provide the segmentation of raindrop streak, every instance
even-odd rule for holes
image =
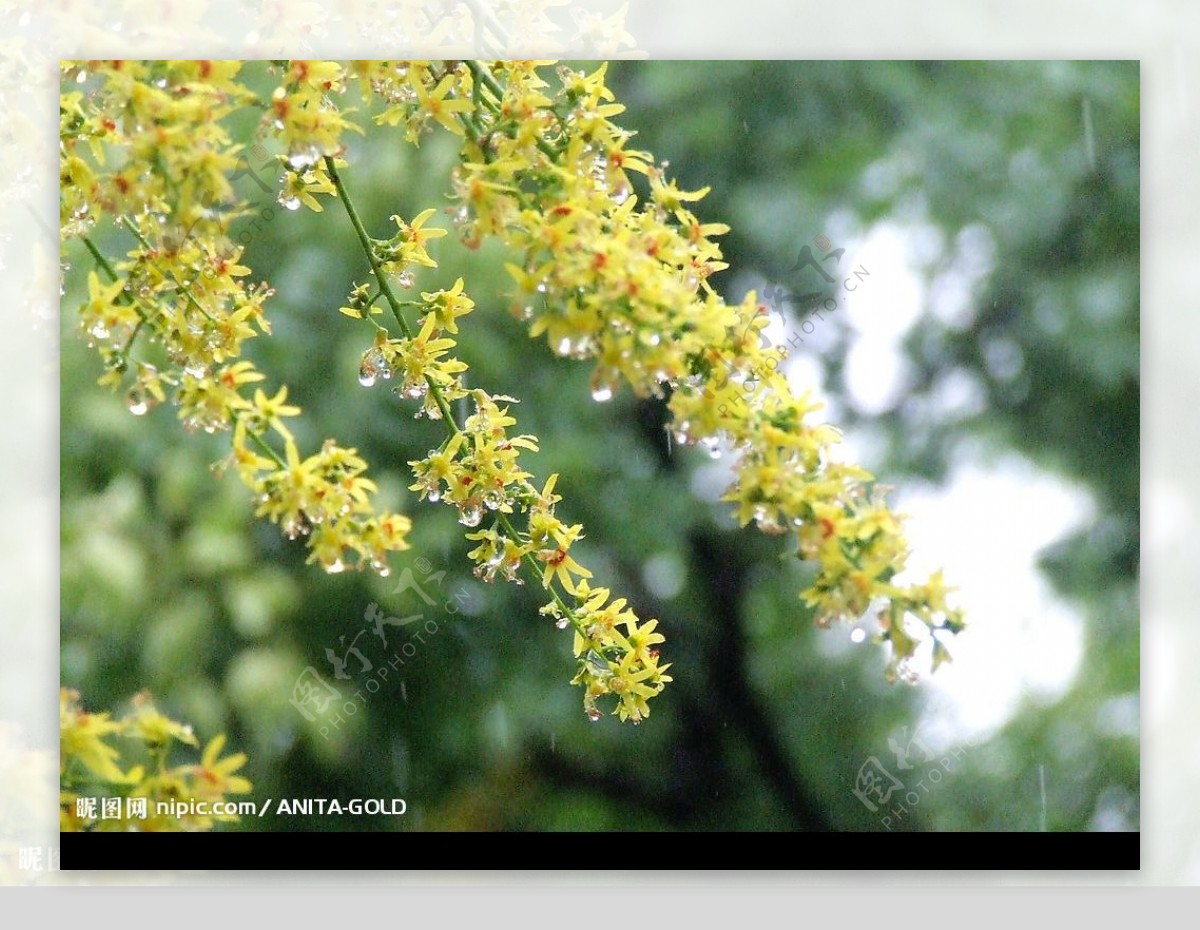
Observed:
[[[1096,148],[1091,109],[1090,99],[1084,98],[1082,105],[1082,115],[1085,151],[1089,166],[1092,170],[1096,170]]]
[[[1039,764],[1039,778],[1041,805],[1040,829],[1042,833],[1047,831],[1047,821],[1046,798],[1045,779],[1044,764]]]

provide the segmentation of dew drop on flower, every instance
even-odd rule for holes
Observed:
[[[483,496],[484,505],[490,510],[495,510],[499,508],[504,501],[504,495],[499,492],[494,491],[490,491]]]
[[[297,211],[301,205],[301,201],[297,196],[288,194],[281,191],[277,198],[278,203],[286,209],[290,211]]]
[[[391,375],[391,371],[383,352],[377,347],[372,347],[363,354],[359,372],[359,383],[366,388],[375,385],[377,377],[388,379]]]
[[[441,491],[436,487],[427,491],[427,498],[430,502],[435,503],[439,502],[441,498]]]
[[[405,288],[410,288],[414,285],[415,279],[413,274],[410,270],[405,270],[398,275],[398,283]]]
[[[569,337],[563,337],[558,343],[555,348],[555,351],[561,356],[569,356],[575,347]]]
[[[289,165],[294,171],[304,171],[316,164],[321,159],[321,154],[318,148],[314,146],[310,146],[290,151],[286,159]]]
[[[470,527],[478,526],[482,518],[482,509],[478,504],[472,503],[468,503],[460,507],[460,512],[459,523],[465,526]]]
[[[594,723],[598,722],[601,717],[601,712],[595,708],[589,708],[587,711],[587,715],[590,721]]]
[[[555,626],[559,629],[565,629],[569,626],[569,622],[568,618],[564,616],[556,620]]]
[[[424,397],[428,389],[428,384],[423,381],[408,382],[404,387],[402,392],[405,397],[411,399],[418,399]]]
[[[866,637],[866,632],[861,628],[854,628],[850,634],[850,640],[854,643],[860,643],[864,641]]]
[[[150,406],[147,398],[144,392],[136,387],[130,390],[127,400],[127,405],[130,412],[136,416],[142,416],[148,411]]]
[[[593,386],[591,394],[594,401],[603,403],[611,400],[614,395],[613,389],[611,385],[604,383]]]
[[[332,574],[342,573],[346,567],[345,563],[339,558],[335,558],[332,562],[328,563],[324,566],[327,573]]]
[[[897,663],[895,673],[897,678],[904,683],[911,685],[915,685],[919,683],[920,679],[920,675],[915,669],[911,660],[907,657],[902,659]]]

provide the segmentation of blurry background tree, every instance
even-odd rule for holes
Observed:
[[[64,298],[62,370],[62,681],[104,708],[147,686],[163,710],[249,754],[245,772],[259,797],[406,797],[406,818],[269,816],[246,829],[883,829],[853,789],[870,757],[908,786],[899,758],[930,690],[883,685],[879,650],[850,649],[848,630],[818,631],[798,598],[803,568],[770,538],[736,527],[714,495],[717,461],[668,445],[661,403],[635,401],[626,389],[607,405],[591,401],[587,370],[530,341],[508,313],[506,255],[492,242],[473,252],[447,237],[438,245],[441,268],[417,279],[422,290],[466,276],[479,307],[460,343],[474,383],[521,398],[521,427],[542,437],[537,473],[558,472],[569,518],[585,524],[587,563],[666,631],[675,678],[641,728],[588,722],[564,676],[570,641],[537,613],[537,592],[475,580],[452,512],[414,503],[406,461],[426,454],[431,435],[387,390],[357,387],[364,334],[337,314],[362,259],[348,223],[284,210],[247,174],[241,194],[273,212],[248,228],[247,263],[274,285],[274,338],[249,344],[249,355],[291,388],[312,429],[309,446],[333,433],[365,454],[385,500],[414,516],[413,549],[394,558],[394,576],[328,575],[304,564],[304,550],[254,518],[237,479],[210,475],[221,440],[182,434],[167,404],[136,420],[118,397],[95,387],[100,367],[77,336],[78,274]],[[697,213],[734,227],[721,243],[732,269],[713,281],[731,301],[753,286],[770,299],[774,338],[788,338],[831,299],[836,307],[792,353],[796,377],[823,380],[838,424],[870,450],[862,462],[890,485],[943,484],[960,461],[1015,451],[1091,495],[1090,520],[1038,554],[1042,572],[1082,616],[1082,663],[1052,696],[1031,691],[997,727],[945,736],[932,748],[954,765],[894,829],[1136,829],[1138,824],[1138,324],[1139,92],[1137,63],[660,62],[612,64],[610,77],[638,146],[668,161],[682,188],[713,187]],[[446,193],[454,147],[435,133],[415,149],[377,136],[350,140],[351,182],[369,228],[384,228],[391,213],[411,216]],[[868,266],[875,307],[917,286],[908,312],[871,322],[854,315],[855,296],[797,263],[804,245],[839,273],[864,264],[859,245],[882,233],[903,246],[902,281]],[[308,666],[357,707],[337,723],[306,719],[289,700]],[[374,637],[369,605],[398,620],[422,613],[422,622],[388,628],[389,650]],[[395,588],[406,567],[434,603]],[[250,161],[266,186],[276,186],[275,168]]]

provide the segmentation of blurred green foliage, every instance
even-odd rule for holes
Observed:
[[[587,367],[554,356],[509,316],[503,251],[440,240],[437,271],[418,275],[417,288],[448,286],[461,274],[480,307],[461,330],[471,384],[520,398],[519,427],[542,438],[542,451],[527,459],[540,478],[559,471],[564,514],[588,530],[581,554],[602,582],[662,623],[675,677],[641,728],[589,723],[571,686],[570,638],[539,614],[535,591],[473,579],[460,527],[446,508],[414,506],[406,462],[435,445],[440,433],[384,387],[359,388],[356,367],[371,335],[336,312],[365,266],[348,224],[338,211],[287,213],[248,175],[241,193],[262,210],[248,228],[247,263],[274,285],[273,338],[253,341],[250,354],[306,411],[297,438],[308,447],[331,435],[365,456],[384,499],[414,516],[413,549],[395,560],[393,577],[329,576],[303,564],[303,550],[256,520],[242,485],[209,472],[224,452],[222,437],[185,435],[167,404],[138,419],[93,383],[101,372],[76,332],[73,315],[86,286],[86,255],[72,254],[62,322],[62,680],[99,708],[148,687],[163,710],[247,753],[256,797],[406,797],[405,818],[271,816],[243,826],[251,830],[724,829],[880,830],[852,789],[865,759],[890,757],[887,738],[912,721],[920,692],[882,684],[878,650],[839,648],[846,631],[817,632],[797,596],[805,570],[770,538],[734,526],[724,507],[704,498],[713,465],[700,453],[667,447],[661,404],[620,395],[605,405],[591,402]],[[1138,737],[1111,725],[1112,709],[1138,696],[1138,71],[1136,63],[736,62],[627,62],[610,67],[626,125],[689,188],[712,185],[699,215],[731,223],[723,288],[786,281],[800,246],[834,221],[851,237],[886,219],[936,232],[923,272],[934,295],[982,263],[954,313],[926,312],[905,341],[910,385],[893,409],[867,417],[843,399],[847,422],[886,437],[885,455],[869,465],[890,483],[942,480],[967,439],[1017,451],[1085,486],[1097,499],[1096,523],[1042,555],[1046,575],[1086,613],[1084,664],[1068,693],[1047,707],[1031,701],[923,801],[902,829],[1039,829],[1040,809],[1026,800],[1045,776],[1048,829],[1138,828]],[[382,133],[352,140],[345,177],[371,231],[447,200],[454,145],[435,134],[415,149]],[[378,684],[336,728],[292,706],[293,686],[309,666],[348,700],[373,677]],[[985,400],[963,414],[947,415],[934,401],[949,374],[970,379]],[[414,641],[419,624],[388,628],[387,650],[364,621],[370,604],[399,619],[419,613],[437,629]],[[819,359],[840,398],[849,339],[839,322]],[[394,590],[408,567],[436,603]],[[339,681],[325,651],[341,657],[354,642],[373,669],[349,655]],[[250,163],[269,186],[276,172]]]

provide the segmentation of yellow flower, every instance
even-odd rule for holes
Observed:
[[[87,713],[78,706],[79,693],[63,687],[60,691],[60,744],[61,766],[64,772],[69,761],[75,758],[94,775],[111,783],[124,783],[136,781],[140,776],[140,771],[136,770],[127,775],[115,762],[121,757],[119,751],[105,741],[106,737],[124,732],[124,725],[110,720],[108,713]]]
[[[144,691],[134,697],[134,714],[128,722],[128,733],[141,739],[151,748],[166,747],[174,740],[197,747],[198,743],[190,725],[181,724],[167,717],[157,710],[149,693]]]
[[[422,297],[439,326],[450,333],[458,334],[456,319],[469,313],[474,309],[474,302],[463,294],[464,281],[460,276],[451,289],[434,292],[422,292]]]
[[[230,794],[243,794],[252,791],[251,782],[245,778],[233,774],[247,762],[247,756],[242,753],[236,753],[221,760],[220,755],[227,739],[222,733],[209,741],[203,752],[200,764],[190,768],[194,778],[193,788],[198,796],[214,798]]]
[[[455,75],[446,75],[431,92],[424,82],[418,82],[415,87],[417,98],[418,109],[433,118],[452,133],[462,136],[464,132],[462,125],[454,118],[454,114],[473,111],[474,106],[469,100],[459,99],[445,99],[456,83]]]
[[[543,587],[548,588],[552,579],[556,579],[566,591],[572,593],[576,590],[572,575],[576,575],[582,578],[592,578],[592,573],[573,559],[569,554],[567,549],[560,545],[556,548],[538,550],[536,554],[537,558],[546,564],[542,574]]]

